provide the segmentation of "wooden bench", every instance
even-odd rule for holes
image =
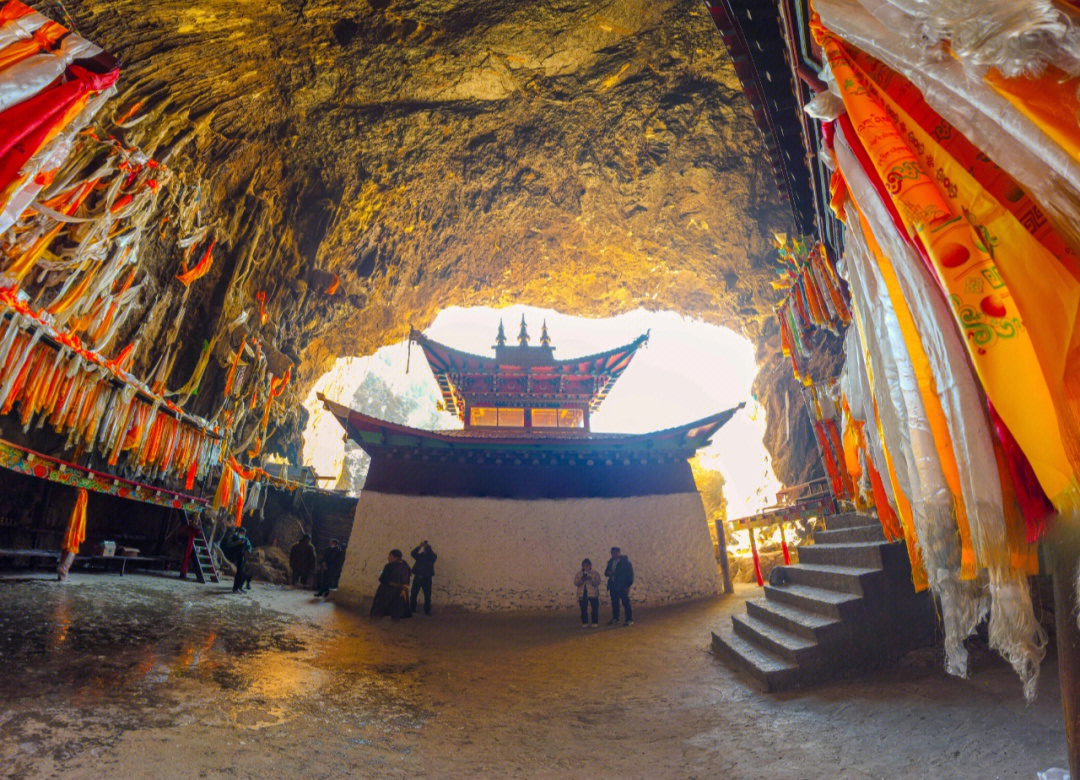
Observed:
[[[121,576],[125,574],[127,566],[148,568],[155,566],[165,567],[171,559],[159,556],[85,555],[81,554],[76,556],[74,564],[99,565],[104,569],[116,568]],[[59,562],[61,552],[57,550],[27,549],[0,549],[0,560],[7,559],[20,559],[29,560],[32,567],[36,559],[48,560],[49,565],[55,567]]]
[[[120,576],[124,576],[127,565],[131,565],[135,568],[148,568],[155,565],[164,568],[170,559],[157,556],[134,556],[114,555],[110,556],[98,555],[76,555],[75,563],[83,562],[89,565],[100,564],[103,568],[107,569],[111,566],[118,569]]]
[[[60,551],[54,550],[32,549],[0,549],[0,560],[5,559],[29,559],[32,567],[34,559],[50,559],[51,564],[54,566],[59,563]]]

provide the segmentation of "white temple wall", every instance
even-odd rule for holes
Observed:
[[[433,583],[434,605],[452,604],[481,611],[562,608],[576,606],[572,578],[586,556],[602,574],[611,546],[619,546],[635,567],[635,583],[630,594],[634,604],[657,604],[714,595],[719,592],[717,568],[702,502],[698,492],[615,498],[577,498],[540,500],[400,495],[362,491],[335,600],[359,608],[369,603],[390,549],[400,548],[411,566],[410,550],[426,538],[438,555]]]

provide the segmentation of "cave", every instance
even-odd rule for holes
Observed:
[[[186,208],[197,191],[196,220],[216,242],[213,267],[192,292],[175,339],[180,348],[167,383],[184,384],[196,366],[204,340],[214,344],[202,387],[221,387],[245,327],[231,325],[265,293],[266,322],[257,332],[280,365],[293,364],[292,381],[266,450],[300,462],[301,401],[335,358],[366,354],[427,326],[441,309],[453,306],[525,304],[597,318],[642,308],[671,311],[735,328],[756,343],[762,372],[756,391],[771,418],[780,417],[785,389],[773,317],[774,233],[794,230],[790,210],[776,192],[741,88],[706,9],[692,2],[533,5],[489,2],[475,9],[436,2],[374,8],[344,19],[336,3],[274,3],[263,6],[82,3],[72,10],[80,32],[122,60],[124,76],[111,103],[118,118],[138,104],[137,123],[118,136],[164,162],[174,173],[173,197]],[[153,369],[179,301],[160,311],[148,305],[167,293],[178,257],[177,236],[166,231],[145,253],[144,322],[133,316],[117,341],[139,335],[136,374]],[[788,447],[780,447],[780,426],[770,426],[769,440],[779,478],[793,484],[817,475],[812,434],[799,415]],[[212,392],[195,399],[196,411],[211,412]],[[341,285],[332,297],[323,293],[335,275]],[[164,204],[159,220],[176,212]]]
[[[1080,523],[1080,90],[1080,10],[1074,0],[1002,0],[979,17],[945,0],[358,0],[0,0],[0,659],[0,759],[14,776],[336,776],[953,777],[1080,773]],[[650,363],[654,385],[608,422],[598,404],[652,328],[679,366]],[[593,335],[551,358],[551,332]],[[432,348],[461,344],[465,362],[438,364]],[[739,381],[717,393],[718,376],[738,363]]]

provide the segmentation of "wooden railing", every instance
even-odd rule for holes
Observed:
[[[757,514],[732,520],[733,531],[747,531],[749,538],[755,575],[758,586],[764,585],[756,539],[756,530],[779,527],[781,535],[781,547],[785,565],[791,565],[791,557],[787,541],[785,524],[829,514],[835,513],[837,509],[835,500],[829,491],[827,481],[817,480],[777,492],[777,506],[768,508]],[[818,483],[824,483],[825,493],[811,490]]]
[[[831,494],[831,489],[827,478],[823,477],[818,479],[781,489],[776,493],[776,506],[788,506],[806,500],[816,499]]]

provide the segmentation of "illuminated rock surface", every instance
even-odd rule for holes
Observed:
[[[789,228],[748,109],[718,34],[701,2],[639,0],[452,3],[442,0],[354,3],[326,0],[286,0],[275,2],[85,0],[71,9],[79,30],[124,60],[119,106],[141,102],[146,119],[122,135],[167,160],[189,186],[199,186],[204,219],[215,223],[219,259],[200,284],[181,333],[185,349],[169,384],[185,381],[205,340],[250,307],[258,289],[269,292],[269,324],[262,329],[277,363],[296,362],[293,402],[338,356],[367,354],[404,336],[410,323],[423,327],[446,305],[529,303],[597,317],[642,306],[677,311],[740,328],[759,344],[760,358],[775,367],[778,344],[771,320],[772,232]],[[801,407],[795,406],[791,438],[784,442],[782,421],[771,422],[770,443],[781,480],[799,479],[813,447]],[[196,406],[211,409],[220,395],[228,352],[241,338],[236,332],[219,342]],[[297,446],[302,412],[294,402],[273,443],[279,449]],[[172,246],[149,247],[159,286],[172,275],[179,252]],[[791,387],[787,374],[778,370],[759,389],[771,417],[783,408],[775,390]],[[150,328],[137,370],[147,371],[158,351],[161,328]],[[335,297],[324,294],[335,273],[342,281]]]

